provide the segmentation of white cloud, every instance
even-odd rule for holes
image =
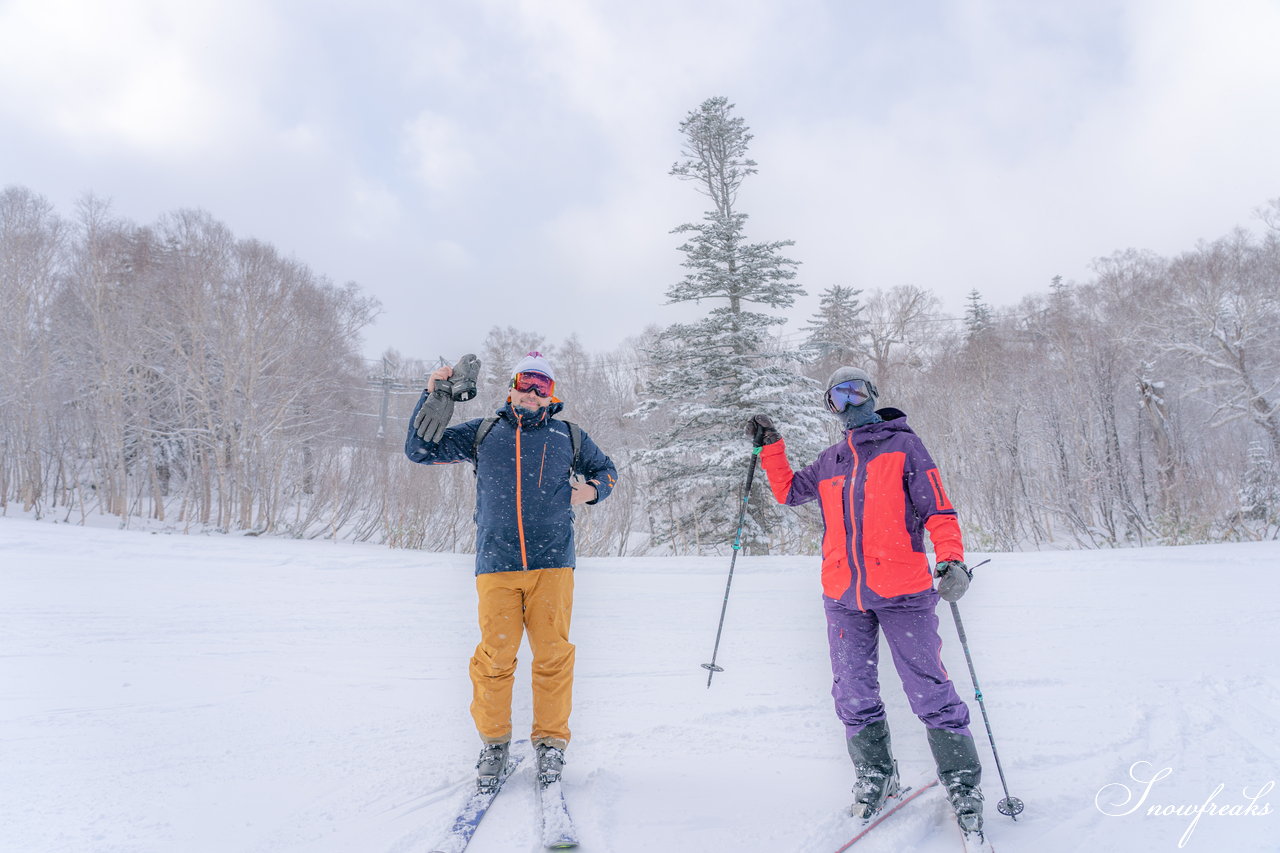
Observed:
[[[343,205],[349,234],[362,241],[366,242],[384,239],[401,225],[402,210],[400,202],[396,195],[384,185],[358,176],[348,178],[348,202]]]
[[[477,173],[477,151],[485,146],[481,141],[468,133],[461,124],[448,116],[425,110],[407,124],[403,133],[403,149],[415,177],[430,191],[449,192],[475,177]]]
[[[435,239],[428,242],[426,254],[438,269],[448,272],[455,272],[473,269],[475,265],[475,260],[465,247],[455,241],[444,239]]]
[[[371,340],[407,351],[423,292],[446,285],[483,294],[494,310],[463,317],[442,333],[477,340],[492,323],[537,323],[555,338],[579,329],[587,347],[601,347],[671,315],[661,294],[681,273],[672,226],[698,218],[706,200],[667,174],[681,147],[677,123],[709,95],[727,95],[756,134],[752,152],[761,165],[740,198],[752,239],[790,239],[811,299],[834,282],[874,288],[908,282],[936,290],[956,312],[971,287],[996,304],[1010,304],[1057,273],[1082,278],[1092,257],[1130,246],[1174,253],[1247,221],[1250,209],[1280,193],[1280,112],[1272,108],[1280,83],[1280,7],[1269,0],[1087,0],[1063,6],[996,0],[945,0],[913,9],[827,0],[600,3],[577,0],[499,0],[462,4],[398,0],[304,5],[228,0],[0,0],[0,150],[8,182],[25,183],[64,205],[86,189],[114,196],[122,213],[144,219],[180,206],[206,207],[242,235],[268,240],[336,279],[359,279],[388,309]],[[555,310],[540,318],[513,310],[520,288],[539,287]],[[609,289],[610,323],[600,323],[599,286]]]
[[[752,77],[767,60],[760,52],[776,22],[795,14],[795,10],[772,2],[729,0],[692,4],[666,0],[638,3],[541,2],[537,0],[503,0],[490,5],[503,10],[522,52],[517,58],[523,74],[540,99],[556,103],[560,115],[587,128],[592,135],[607,142],[612,163],[623,170],[643,160],[646,167],[655,154],[668,167],[679,155],[674,143],[678,121],[707,97],[753,87]]]
[[[1135,36],[1131,85],[1118,105],[1124,112],[1117,116],[1132,142],[1134,153],[1146,163],[1150,172],[1172,180],[1188,177],[1186,169],[1232,173],[1246,165],[1237,159],[1245,156],[1249,168],[1275,161],[1273,142],[1280,130],[1280,111],[1275,110],[1276,92],[1280,90],[1280,6],[1263,0],[1240,0],[1236,3],[1212,6],[1189,2],[1150,5]]]
[[[76,0],[13,0],[0,8],[0,110],[8,119],[42,127],[83,150],[105,146],[122,146],[152,155],[171,156],[182,151],[207,150],[222,145],[243,124],[257,120],[253,73],[272,30],[272,15],[232,2],[129,0],[99,3]]]
[[[1280,9],[1271,3],[1243,2],[1230,7],[1189,2],[1132,5],[1124,19],[1097,18],[1071,42],[1032,5],[1002,18],[986,3],[948,31],[967,40],[961,52],[969,63],[935,68],[928,86],[911,88],[883,118],[845,109],[786,126],[760,127],[755,150],[763,167],[747,197],[753,228],[765,238],[796,237],[794,256],[806,262],[800,272],[811,294],[835,282],[868,288],[913,283],[935,290],[954,314],[972,287],[996,304],[1011,304],[1029,292],[1044,292],[1050,275],[1087,278],[1093,258],[1133,246],[1170,254],[1189,249],[1197,239],[1223,235],[1263,199],[1280,194],[1280,168],[1272,141],[1280,137],[1280,112],[1270,108],[1280,84]],[[1052,34],[1044,50],[1027,32]]]

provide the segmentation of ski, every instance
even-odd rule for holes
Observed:
[[[910,802],[938,784],[938,779],[935,778],[918,787],[910,787],[902,789],[892,798],[897,801],[890,807],[884,808],[856,835],[834,852],[841,853],[846,851]]]
[[[994,848],[991,843],[985,836],[984,831],[980,830],[966,833],[962,828],[961,831],[962,843],[965,853],[995,853]]]
[[[466,848],[484,816],[506,781],[523,760],[523,755],[513,749],[510,753],[506,764],[493,789],[486,791],[479,788],[478,784],[456,815],[450,829],[443,839],[432,849],[432,853],[462,853]]]
[[[544,783],[535,776],[535,784],[537,791],[541,838],[544,847],[554,850],[576,848],[579,842],[576,829],[570,816],[560,780]]]

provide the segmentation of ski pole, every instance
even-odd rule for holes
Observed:
[[[997,805],[997,811],[1016,820],[1016,816],[1024,810],[1024,803],[1019,799],[1009,795],[1007,784],[996,746],[983,696],[976,673],[957,603],[952,601],[950,605],[953,618],[966,659],[974,688],[975,697],[979,704],[1005,797]],[[972,567],[971,571],[991,561],[987,559]]]
[[[752,453],[751,464],[748,472],[740,516],[733,546],[733,551],[715,643],[711,662],[702,664],[702,667],[709,670],[707,686],[709,690],[715,673],[725,671],[716,662],[733,576],[734,566],[741,547],[741,538],[746,516],[751,487],[762,446],[755,446]],[[756,440],[760,438],[761,428],[756,426]]]

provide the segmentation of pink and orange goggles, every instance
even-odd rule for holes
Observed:
[[[555,386],[554,380],[542,373],[526,371],[515,375],[510,386],[516,391],[522,393],[532,392],[541,397],[548,398],[552,396]]]

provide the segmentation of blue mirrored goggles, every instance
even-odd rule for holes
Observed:
[[[860,406],[874,396],[874,388],[861,378],[844,382],[830,388],[826,394],[826,402],[830,411],[838,414],[843,412],[848,405]]]

